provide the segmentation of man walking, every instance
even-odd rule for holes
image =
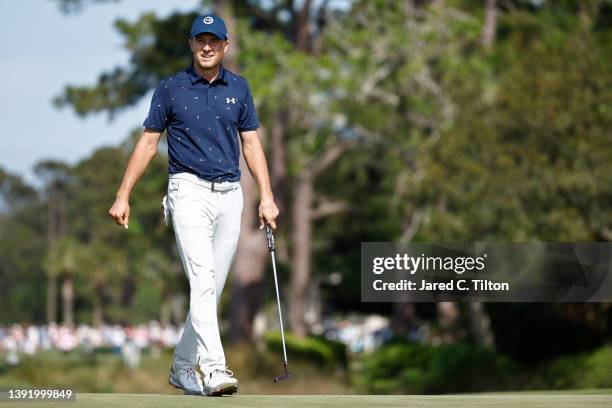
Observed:
[[[229,71],[221,65],[229,44],[225,23],[216,15],[205,15],[194,20],[188,42],[193,56],[193,65],[180,72],[161,81],[153,95],[150,110],[143,124],[145,129],[130,158],[114,203],[109,212],[118,224],[128,228],[130,210],[129,195],[155,153],[162,132],[166,129],[169,160],[169,179],[167,195],[163,199],[164,219],[171,215],[178,248],[190,286],[190,307],[183,334],[176,348],[169,379],[170,384],[183,390],[186,394],[207,395],[233,394],[237,391],[238,382],[227,368],[218,328],[217,307],[238,243],[243,202],[240,181],[238,133],[241,139],[244,158],[252,175],[258,184],[261,200],[259,207],[260,229],[267,223],[275,230],[278,210],[273,200],[265,156],[257,135],[259,124],[250,89],[246,79]]]

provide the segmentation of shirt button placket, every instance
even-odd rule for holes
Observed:
[[[210,110],[213,106],[214,108],[214,89],[212,86],[212,84],[209,84],[208,87],[208,110]]]

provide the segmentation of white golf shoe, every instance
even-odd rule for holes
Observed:
[[[184,391],[185,395],[204,395],[204,389],[202,380],[199,373],[192,367],[188,367],[183,369],[179,369],[175,370],[174,365],[171,369],[169,377],[169,384]]]
[[[225,368],[224,370],[218,369],[204,376],[204,394],[210,396],[220,396],[226,394],[233,394],[237,392],[239,385],[238,380],[233,377],[233,372]]]

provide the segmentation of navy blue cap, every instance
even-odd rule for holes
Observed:
[[[229,36],[224,21],[219,17],[215,15],[205,15],[201,16],[198,16],[193,22],[190,34],[191,38],[203,33],[210,33],[214,35],[223,40],[227,40]]]

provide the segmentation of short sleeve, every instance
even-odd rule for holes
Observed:
[[[241,108],[240,115],[238,120],[237,127],[239,131],[247,131],[254,130],[259,128],[259,123],[250,87],[246,82],[246,92]]]
[[[162,80],[154,91],[151,102],[149,112],[143,123],[145,128],[161,132],[165,131],[171,112],[171,106],[167,82],[166,80]]]

